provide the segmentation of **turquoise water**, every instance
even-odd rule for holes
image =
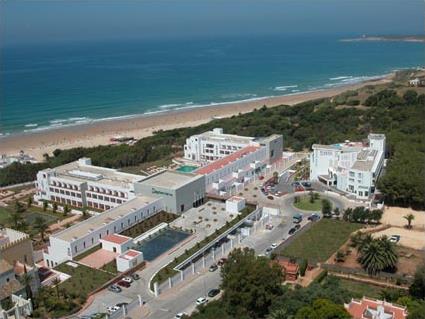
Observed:
[[[153,238],[145,241],[134,249],[144,252],[143,253],[144,260],[151,261],[163,253],[167,251],[180,242],[189,236],[190,234],[183,232],[171,229],[166,229],[166,230],[153,237]]]
[[[424,44],[403,42],[340,42],[341,36],[292,37],[276,35],[272,36],[212,38],[199,38],[188,40],[112,40],[105,42],[9,46],[2,49],[0,134],[5,134],[85,123],[110,118],[165,111],[175,109],[243,100],[255,99],[260,97],[290,94],[341,85],[384,74],[396,69],[423,65]]]
[[[199,167],[187,165],[184,165],[180,167],[176,170],[180,172],[189,173],[197,169]]]

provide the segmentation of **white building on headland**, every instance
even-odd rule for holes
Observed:
[[[161,199],[143,196],[137,196],[119,206],[87,219],[66,229],[54,234],[49,237],[49,245],[47,250],[44,254],[44,260],[48,267],[53,267],[65,261],[70,260],[101,242],[102,238],[106,238],[110,235],[121,232],[155,214],[163,209]]]
[[[118,206],[127,201],[135,197],[134,190],[134,183],[143,180],[144,176],[120,172],[114,169],[92,166],[90,158],[82,158],[77,161],[73,162],[51,169],[50,168],[40,171],[37,175],[35,200],[46,200],[74,207],[87,207],[102,210],[106,210]]]
[[[211,131],[208,131],[201,134],[194,135],[188,138],[184,147],[184,158],[201,163],[206,163],[214,161],[224,157],[233,153],[251,144],[255,139],[252,137],[248,137],[228,134],[224,134],[222,128],[215,128]]]
[[[320,181],[328,186],[332,186],[341,191],[352,194],[359,199],[367,199],[374,193],[376,183],[381,173],[383,167],[385,154],[385,135],[381,134],[368,134],[368,143],[344,141],[344,143],[329,145],[324,145],[314,144],[312,147],[313,151],[310,157],[310,179],[314,181]]]

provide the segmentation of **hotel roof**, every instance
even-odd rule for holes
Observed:
[[[235,135],[231,134],[217,133],[213,131],[208,131],[197,135],[200,136],[205,137],[212,140],[221,141],[226,141],[240,143],[244,143],[248,144],[250,142],[255,140],[255,138],[251,137]]]
[[[356,160],[351,168],[356,170],[363,171],[370,171],[375,167],[373,166],[377,166],[377,160],[381,157],[377,155],[382,153],[383,152],[377,150],[371,149],[367,149],[369,150],[362,150],[357,156],[357,160]]]
[[[133,240],[130,237],[118,234],[111,234],[101,239],[101,241],[105,241],[110,242],[121,245],[121,244],[128,243],[126,242]]]
[[[245,156],[258,150],[260,146],[257,146],[249,145],[227,156],[213,162],[207,165],[196,170],[196,174],[205,175],[203,174],[208,174],[221,168],[226,166],[235,161]]]
[[[57,167],[51,170],[55,172],[57,177],[65,178],[77,182],[93,182],[126,188],[129,188],[132,183],[144,179],[144,176],[134,174],[124,173],[114,169],[95,166],[85,163],[85,161],[90,161],[90,159],[85,158]]]
[[[190,173],[183,173],[175,171],[164,171],[160,173],[147,178],[140,182],[140,184],[145,184],[149,185],[153,187],[158,187],[170,189],[177,189],[197,179],[202,178],[196,174]]]
[[[74,225],[51,236],[66,241],[72,241],[77,239],[111,222],[121,218],[129,214],[154,202],[160,199],[151,197],[144,196],[136,196],[135,198],[126,202],[121,205],[106,211],[95,216],[91,217],[84,221]]]
[[[131,260],[141,255],[141,252],[137,251],[133,249],[130,249],[128,250],[122,254],[117,257],[120,258],[128,260]]]

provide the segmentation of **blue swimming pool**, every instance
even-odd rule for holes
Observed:
[[[187,173],[189,173],[197,169],[198,168],[197,166],[186,165],[179,167],[177,170],[177,171]]]
[[[162,231],[155,235],[151,238],[146,240],[142,243],[135,247],[136,250],[143,252],[144,260],[151,261],[157,257],[170,249],[177,244],[185,239],[191,235],[188,233],[172,229],[167,229]]]

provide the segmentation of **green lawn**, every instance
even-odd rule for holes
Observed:
[[[9,221],[10,211],[3,207],[0,207],[0,224],[3,225],[9,225]]]
[[[79,265],[75,268],[64,263],[59,265],[55,269],[59,271],[63,272],[72,276],[72,277],[60,284],[60,288],[65,289],[69,293],[79,295],[86,295],[102,285],[114,277],[114,275],[82,265]]]
[[[352,295],[353,298],[361,298],[364,296],[366,296],[370,298],[377,298],[377,299],[381,297],[380,292],[385,289],[384,288],[377,286],[352,280],[339,278],[340,284],[340,286],[344,288],[349,291]]]
[[[299,202],[294,202],[294,206],[299,209],[309,211],[321,211],[322,205],[322,201],[319,197],[319,199],[315,199],[313,203],[311,202],[309,196],[303,196],[299,197]]]
[[[333,253],[337,251],[342,244],[348,239],[351,233],[362,227],[362,224],[349,223],[344,221],[329,219],[323,219],[314,224],[306,231],[296,236],[296,238],[287,246],[277,250],[277,254],[288,257],[302,258],[318,262],[327,260]]]

